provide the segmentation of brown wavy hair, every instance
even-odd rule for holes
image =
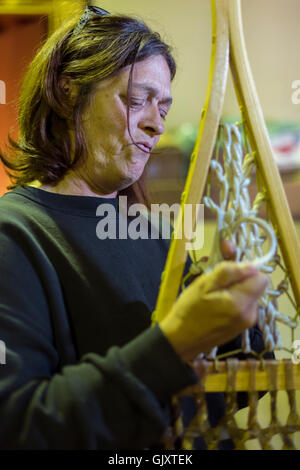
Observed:
[[[19,103],[19,138],[16,142],[9,136],[9,155],[0,152],[0,158],[5,166],[12,183],[7,189],[13,189],[18,186],[27,184],[38,179],[42,184],[55,185],[81,160],[87,156],[87,148],[81,119],[84,108],[89,104],[97,84],[101,81],[116,74],[124,67],[132,65],[129,79],[128,92],[130,97],[130,83],[134,64],[153,55],[162,55],[168,64],[172,80],[176,72],[176,66],[169,46],[162,41],[159,34],[150,30],[142,21],[130,17],[109,15],[104,17],[93,16],[80,33],[72,34],[77,22],[73,20],[65,24],[50,37],[41,48],[30,65],[23,82]],[[128,196],[129,203],[138,202],[149,203],[143,178],[119,193]],[[61,77],[69,77],[79,88],[77,100],[74,105],[63,90]],[[75,142],[72,151],[70,136],[66,130],[71,119],[74,128]]]

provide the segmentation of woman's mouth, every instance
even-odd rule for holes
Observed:
[[[145,152],[150,153],[152,150],[152,146],[149,144],[145,142],[136,142],[137,146]]]

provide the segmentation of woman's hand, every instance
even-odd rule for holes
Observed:
[[[269,283],[269,279],[266,275],[261,273],[249,263],[239,263],[223,261],[212,272],[198,276],[190,286],[186,288],[175,303],[169,314],[160,322],[160,327],[176,351],[185,362],[191,360],[199,354],[210,350],[214,347],[225,343],[233,339],[244,330],[253,326],[257,320],[258,301]]]

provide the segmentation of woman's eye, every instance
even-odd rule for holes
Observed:
[[[144,101],[142,100],[131,99],[130,102],[130,106],[133,107],[138,107],[143,105],[144,103]]]
[[[166,120],[167,116],[167,113],[163,111],[162,112],[161,110],[160,115],[163,120]]]

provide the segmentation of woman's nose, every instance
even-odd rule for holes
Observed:
[[[139,127],[140,127],[146,132],[151,134],[152,135],[160,135],[164,133],[165,129],[161,115],[159,109],[155,106],[151,106],[142,118]]]

